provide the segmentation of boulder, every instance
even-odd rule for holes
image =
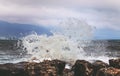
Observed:
[[[0,64],[0,76],[59,76],[57,75],[62,76],[63,74],[63,73],[65,66],[66,63],[62,61],[58,60],[54,60],[50,61],[49,60],[45,60],[45,61],[39,63],[33,62],[23,62],[12,64],[14,63]]]
[[[87,61],[83,60],[77,60],[73,67],[72,68],[73,72],[74,70],[74,76],[92,76],[93,68],[92,64]]]
[[[63,76],[74,76],[74,72],[69,69],[64,69],[63,74]]]
[[[28,63],[26,66],[26,71],[28,72],[29,76],[58,76],[58,75],[62,76],[64,68],[65,68],[65,62],[59,61],[60,60],[56,60],[48,61],[50,60],[46,60],[40,63],[34,63],[36,62]]]
[[[120,69],[120,59],[110,59],[109,61],[109,65],[112,67]]]
[[[11,66],[14,66],[11,64],[0,64],[0,76],[12,76],[12,74],[10,70],[10,67]],[[9,65],[10,65],[10,66],[9,66]]]
[[[93,65],[93,76],[96,76],[96,73],[102,68],[107,68],[109,65],[106,63],[98,60],[94,62]]]
[[[108,64],[98,60],[93,63],[87,62],[89,61],[81,60],[77,60],[73,66],[71,67],[73,68],[65,68],[66,63],[64,61],[56,60],[44,60],[44,61],[39,63],[33,62],[26,62],[12,63],[0,64],[0,76],[120,76],[120,59],[113,59],[109,60],[110,65],[108,65]]]
[[[111,67],[107,68],[103,68],[98,71],[96,76],[120,76],[120,69],[112,68],[114,67]]]
[[[61,75],[62,75],[65,68],[66,63],[62,61],[58,60],[54,60],[52,61],[52,65],[54,65],[56,67],[57,71],[58,74]]]
[[[0,65],[0,76],[28,76],[27,72],[23,69],[26,69],[24,67],[26,63],[27,62],[20,62],[22,63],[11,64],[13,63],[1,64]]]

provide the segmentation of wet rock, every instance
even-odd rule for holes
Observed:
[[[72,68],[73,72],[74,70],[74,76],[92,76],[93,68],[92,64],[87,61],[83,60],[77,60],[73,67]]]
[[[63,76],[74,76],[74,72],[69,69],[64,69],[63,74]]]
[[[75,64],[72,67],[68,68],[67,67],[65,68],[66,63],[63,61],[58,60],[54,60],[50,61],[51,60],[46,60],[42,62],[38,63],[34,62],[23,62],[12,64],[14,63],[0,64],[0,76],[120,76],[120,69],[117,68],[120,68],[120,59],[111,59],[110,61],[109,59],[110,67],[108,64],[98,60],[91,64],[90,62],[83,60],[77,60]],[[114,67],[111,67],[112,66]]]
[[[120,69],[120,59],[111,59],[109,60],[109,64],[112,68],[113,67]]]
[[[25,72],[24,67],[26,63],[27,62],[23,62],[15,64],[10,63],[4,64],[0,64],[0,76],[28,76],[27,72]]]
[[[103,68],[99,70],[96,76],[120,76],[120,69],[112,68],[114,67],[111,67],[107,68]]]
[[[10,67],[7,65],[11,65],[14,66],[11,64],[1,64],[0,67],[0,76],[12,76],[12,74],[10,70]]]
[[[26,71],[28,72],[29,76],[58,76],[58,75],[62,76],[63,75],[63,71],[65,67],[65,62],[63,62],[58,60],[48,61],[50,60],[46,60],[40,63],[36,63],[34,62],[32,63],[28,63],[26,66]]]
[[[54,60],[52,61],[52,65],[54,65],[56,67],[57,71],[58,74],[61,75],[62,75],[65,68],[66,63],[62,61],[58,60]]]
[[[12,76],[28,76],[28,74],[25,70],[25,65],[26,67],[27,62],[22,62],[14,64],[14,66],[12,70],[11,68],[12,74]]]
[[[93,64],[93,76],[96,76],[96,74],[101,68],[105,68],[109,66],[107,63],[103,62],[98,60],[99,61],[95,61]]]

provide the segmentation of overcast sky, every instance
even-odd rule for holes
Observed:
[[[82,19],[86,21],[86,22],[92,26],[96,27],[96,33],[95,33],[97,37],[101,37],[103,36],[106,38],[120,38],[120,0],[0,0],[0,20],[6,21],[14,23],[24,23],[33,24],[51,26],[49,25],[54,25],[56,26],[59,20],[62,20],[71,17]],[[116,35],[112,37],[111,36],[109,30],[110,32],[111,30],[112,35]],[[107,34],[106,32],[107,30]]]

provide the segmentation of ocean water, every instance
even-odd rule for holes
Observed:
[[[3,63],[14,63],[24,61],[28,61],[33,57],[35,57],[41,60],[42,59],[46,59],[44,58],[49,59],[49,58],[54,59],[58,59],[66,61],[71,61],[75,59],[76,61],[77,57],[76,59],[77,56],[74,56],[76,53],[78,53],[78,58],[78,59],[91,60],[89,61],[94,60],[101,60],[106,62],[110,58],[115,58],[120,57],[120,40],[93,40],[89,42],[90,41],[82,41],[82,46],[81,44],[82,52],[84,51],[84,53],[79,53],[78,52],[74,53],[75,49],[72,49],[73,52],[69,52],[70,48],[66,47],[63,49],[68,51],[63,52],[61,57],[58,56],[62,53],[58,52],[58,53],[54,51],[58,51],[59,48],[56,50],[49,53],[48,57],[46,53],[50,51],[50,50],[45,51],[45,48],[44,50],[45,52],[42,51],[40,52],[34,50],[33,53],[29,48],[30,52],[27,51],[27,49],[23,49],[24,46],[22,45],[22,41],[16,40],[0,40],[0,61],[1,65]],[[33,47],[36,49],[41,49],[38,47]],[[56,44],[57,45],[53,47],[55,47],[58,45]],[[52,54],[50,53],[54,53],[55,54]],[[43,55],[41,56],[38,55]],[[46,46],[45,44],[44,46]],[[80,48],[79,46],[78,48]],[[38,54],[35,54],[36,53]],[[73,53],[73,56],[72,55]],[[53,56],[50,56],[51,55]],[[64,58],[65,57],[67,58]]]
[[[38,35],[37,33],[33,33],[22,38],[18,40],[0,40],[0,63],[14,63],[23,61],[36,62],[40,62],[47,59],[48,60],[58,59],[67,62],[73,65],[76,60],[81,59],[87,60],[93,62],[91,61],[97,60],[101,60],[105,62],[108,62],[109,59],[119,57],[120,41],[120,40],[94,40],[94,32],[95,28],[91,26],[87,23],[78,19],[74,18],[68,18],[68,19],[61,21],[56,27],[52,28],[51,27],[51,31],[52,35],[48,36],[44,34],[45,35]]]

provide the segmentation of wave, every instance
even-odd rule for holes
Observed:
[[[45,35],[38,35],[37,33],[26,36],[21,39],[22,41],[23,48],[29,56],[30,57],[24,58],[24,60],[31,61],[35,61],[39,62],[47,59],[54,60],[52,59],[57,59],[65,61],[69,63],[73,63],[78,59],[82,59],[91,61],[92,60],[100,60],[107,61],[109,58],[103,52],[102,55],[99,55],[99,51],[97,57],[91,54],[92,55],[87,55],[87,52],[85,52],[84,47],[89,46],[87,45],[92,43],[91,42],[93,41],[89,40],[93,38],[93,28],[84,21],[82,21],[78,19],[73,18],[69,18],[61,22],[57,28],[58,29],[53,29],[51,30],[53,34],[54,35],[49,36]],[[105,47],[103,46],[96,49],[96,50],[100,48]],[[87,41],[88,40],[90,41]],[[105,51],[105,48],[104,49]]]

